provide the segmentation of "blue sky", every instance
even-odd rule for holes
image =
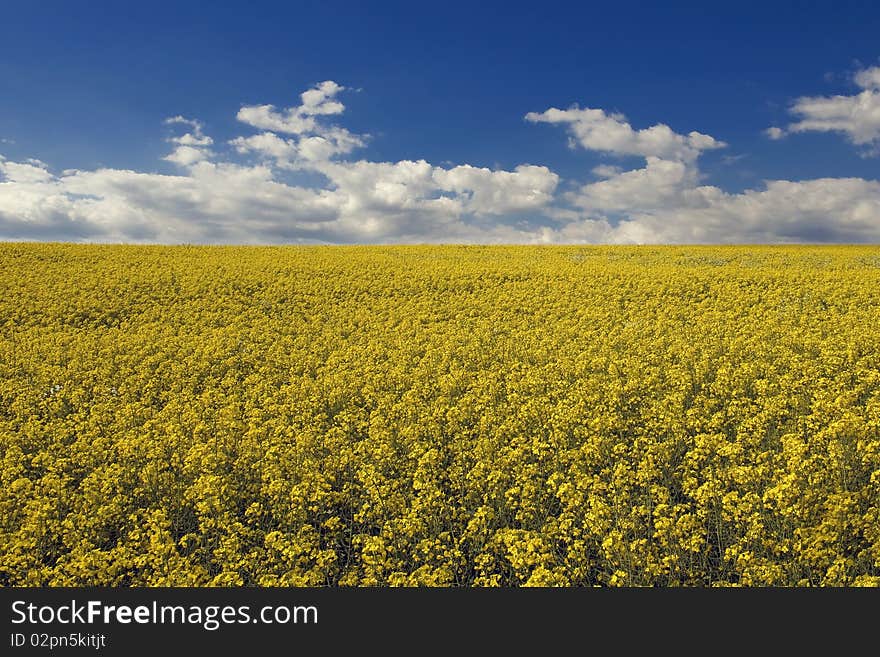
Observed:
[[[875,3],[636,3],[611,8],[607,3],[420,3],[258,2],[218,7],[186,2],[82,3],[32,1],[3,9],[0,112],[0,238],[181,242],[699,242],[880,241],[880,7]],[[694,131],[713,140],[693,149],[672,147]],[[316,115],[299,96],[311,88],[324,95]],[[545,115],[552,107],[568,113],[574,105],[603,114]],[[275,111],[242,119],[241,109],[275,105]],[[305,155],[306,139],[330,145],[318,155]],[[661,124],[669,133],[638,134]],[[295,113],[309,125],[283,123]]]

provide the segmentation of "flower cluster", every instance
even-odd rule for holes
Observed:
[[[873,247],[164,247],[2,244],[0,262],[0,585],[235,586],[880,585],[880,249]]]

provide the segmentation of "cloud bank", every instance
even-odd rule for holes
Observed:
[[[619,159],[585,171],[584,179],[564,181],[546,165],[523,163],[508,171],[467,165],[440,166],[421,160],[378,162],[355,156],[369,145],[370,135],[354,134],[341,125],[346,87],[328,80],[301,93],[297,104],[282,109],[271,105],[244,105],[235,116],[246,132],[222,144],[214,141],[200,121],[175,115],[165,121],[179,133],[169,139],[171,151],[163,158],[177,167],[174,175],[112,169],[53,171],[40,160],[11,161],[0,155],[0,239],[167,243],[616,243],[872,242],[880,241],[880,181],[857,178],[827,178],[805,181],[767,180],[761,188],[734,194],[703,184],[699,163],[702,153],[726,147],[723,141],[698,131],[679,133],[664,124],[634,128],[623,115],[593,108],[548,109],[524,115],[527,123],[560,127],[568,134],[570,146]],[[838,131],[856,146],[875,148],[880,132],[877,99],[880,95],[880,68],[862,70],[855,79],[863,91],[856,96],[797,99],[791,111],[802,119],[786,128],[771,128],[766,133],[773,139],[808,130]],[[642,165],[628,170],[618,165],[621,158],[642,158]]]

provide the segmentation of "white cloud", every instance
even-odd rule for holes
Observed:
[[[166,118],[163,124],[169,125],[180,124],[189,126],[198,132],[202,132],[204,125],[199,121],[185,118],[181,115],[175,115],[175,116]]]
[[[335,97],[346,88],[332,81],[325,81],[301,94],[302,104],[278,111],[273,105],[245,106],[238,112],[237,120],[266,132],[248,137],[237,137],[229,142],[240,154],[253,153],[274,161],[275,165],[287,169],[307,168],[314,162],[326,161],[338,156],[347,154],[365,145],[365,137],[353,134],[344,128],[319,121],[314,117],[340,115],[346,107]],[[293,136],[288,138],[279,137],[276,132]]]
[[[647,164],[645,168],[621,172],[611,176],[604,180],[583,186],[579,191],[568,195],[568,199],[576,206],[589,210],[612,211],[636,211],[642,209],[684,204],[683,194],[685,190],[695,187],[698,178],[696,169],[682,162],[662,159],[652,156],[647,158]]]
[[[294,113],[282,114],[276,111],[274,105],[242,106],[237,115],[237,119],[241,122],[260,129],[292,134],[300,134],[313,129],[316,123],[312,116],[300,116]]]
[[[777,126],[772,126],[764,130],[764,134],[771,140],[778,140],[782,139],[785,135],[785,131]]]
[[[769,181],[764,188],[731,195],[716,187],[695,185],[693,172],[683,163],[655,159],[642,168],[584,187],[572,197],[572,209],[541,206],[555,186],[555,174],[541,167],[525,167],[506,173],[463,166],[444,169],[419,160],[390,163],[360,162],[333,164],[332,181],[327,187],[309,188],[279,182],[270,167],[198,162],[184,175],[161,175],[122,170],[71,171],[56,177],[35,164],[0,161],[0,236],[4,239],[63,239],[92,241],[264,243],[297,242],[483,242],[559,243],[568,242],[642,243],[839,241],[844,242],[880,241],[880,182],[857,179],[823,179],[801,182]],[[510,214],[534,211],[547,220],[514,220]]]
[[[880,67],[873,67],[856,72],[854,76],[854,80],[857,85],[863,89],[876,91],[880,90]]]
[[[228,142],[241,154],[253,153],[270,160],[278,167],[289,169],[309,168],[318,162],[327,161],[336,156],[349,153],[365,144],[363,139],[342,128],[332,127],[322,130],[320,134],[301,135],[297,137],[286,139],[271,132],[265,132],[247,137],[237,137]]]
[[[236,137],[228,142],[239,155],[257,155],[261,161],[253,165],[211,160],[213,139],[205,135],[201,122],[176,115],[165,123],[186,126],[190,131],[169,139],[176,147],[165,159],[185,168],[183,175],[156,175],[123,170],[66,171],[56,177],[41,163],[1,162],[4,182],[0,182],[0,238],[40,237],[51,233],[59,238],[107,241],[275,243],[279,242],[424,241],[528,241],[529,230],[510,226],[504,221],[517,221],[515,214],[539,210],[551,202],[559,177],[546,167],[522,165],[509,172],[463,165],[443,168],[422,160],[390,162],[333,160],[364,144],[363,139],[339,126],[314,121],[300,133],[284,137],[270,131]],[[343,88],[335,83],[324,83],[302,94],[303,105],[284,112],[284,120],[336,115],[344,109],[333,97]],[[289,170],[316,176],[321,181],[303,186],[281,182],[282,173]],[[486,216],[501,220],[488,223]]]
[[[354,150],[365,145],[364,139],[360,136],[353,134],[343,128],[334,127],[322,130],[317,134],[300,137],[297,147],[300,157],[308,161],[317,161],[328,160],[337,155],[350,153]]]
[[[213,144],[213,139],[203,133],[204,125],[200,122],[179,115],[165,119],[164,123],[170,125],[179,124],[186,125],[192,128],[192,132],[187,132],[182,135],[169,138],[168,141],[177,145],[174,151],[162,159],[178,165],[186,167],[202,161],[208,160],[214,154],[208,147]]]
[[[622,170],[621,167],[605,164],[601,164],[592,168],[591,172],[596,176],[602,178],[609,178],[620,174]]]
[[[0,172],[7,181],[11,183],[24,183],[41,182],[51,179],[51,174],[48,172],[46,164],[36,159],[31,159],[21,163],[10,161],[0,156]]]
[[[461,165],[448,170],[436,168],[433,177],[440,190],[457,193],[463,197],[465,209],[476,214],[500,215],[539,209],[551,202],[558,182],[558,176],[546,167],[538,166],[520,165],[512,171],[495,171],[485,168],[478,168],[468,165]]]
[[[276,181],[268,168],[199,162],[190,168],[187,175],[171,176],[112,169],[70,172],[39,181],[18,184],[0,183],[0,234],[7,239],[42,235],[51,229],[58,239],[88,239],[100,241],[195,242],[223,242],[266,243],[315,239],[328,242],[334,236],[322,232],[322,225],[337,218],[337,204],[326,191],[290,186]]]
[[[173,152],[163,158],[165,160],[183,166],[188,166],[207,159],[208,154],[204,149],[187,146],[178,146]]]
[[[336,94],[346,89],[333,81],[325,81],[306,91],[301,94],[302,105],[300,110],[303,114],[316,116],[319,115],[328,115],[341,114],[344,110],[344,105],[335,99]]]
[[[182,167],[177,176],[116,169],[69,170],[56,175],[40,160],[11,161],[0,156],[0,239],[55,239],[171,243],[424,242],[543,243],[566,242],[643,243],[708,242],[880,241],[880,181],[855,178],[800,181],[767,181],[761,188],[733,194],[701,182],[699,155],[724,143],[702,133],[677,134],[663,124],[635,130],[622,116],[589,109],[555,110],[528,114],[529,121],[560,124],[575,138],[575,145],[605,153],[642,156],[644,165],[630,170],[605,164],[593,168],[579,186],[560,186],[559,176],[546,166],[522,164],[508,171],[465,164],[437,166],[421,159],[383,162],[349,158],[366,140],[333,122],[345,109],[336,97],[343,87],[327,81],[301,94],[301,105],[283,110],[254,105],[246,123],[259,130],[217,146],[199,121],[178,116],[165,121],[187,131],[169,138],[175,149],[165,159]],[[865,88],[874,83],[873,72],[860,79]]]
[[[542,113],[530,112],[525,117],[528,122],[566,125],[573,139],[572,146],[580,146],[589,150],[602,151],[618,155],[631,155],[687,161],[695,160],[703,150],[722,148],[726,145],[710,136],[694,131],[686,135],[677,134],[667,125],[659,124],[640,130],[634,130],[622,114],[608,114],[603,109],[579,108],[575,106],[567,110],[551,108]]]
[[[661,198],[656,205],[638,209],[627,209],[625,218],[615,222],[595,211],[590,213],[548,210],[560,220],[556,226],[537,227],[521,240],[525,242],[554,243],[662,244],[771,243],[859,243],[880,241],[880,181],[829,178],[801,182],[771,181],[762,189],[730,195],[715,187],[702,187],[683,190],[683,198],[665,202]]]
[[[213,144],[213,139],[209,137],[200,134],[194,135],[191,133],[187,133],[181,136],[171,138],[171,141],[181,145],[195,147],[203,147]]]
[[[325,81],[306,91],[300,95],[303,104],[278,111],[273,105],[259,105],[242,107],[237,116],[239,121],[260,129],[296,135],[314,131],[318,128],[315,116],[333,115],[342,114],[345,106],[334,97],[346,88],[332,81]]]
[[[732,195],[715,186],[702,185],[697,161],[701,151],[724,144],[707,135],[692,132],[687,138],[657,127],[635,131],[618,115],[609,115],[599,110],[571,110],[564,112],[552,109],[541,114],[531,113],[527,118],[566,125],[581,146],[596,151],[645,156],[645,167],[626,171],[600,164],[592,173],[603,179],[562,195],[571,208],[556,207],[546,212],[558,225],[541,229],[543,241],[593,240],[614,243],[847,242],[880,241],[880,181],[830,178],[804,181],[767,181],[763,187]],[[782,138],[784,131],[773,127],[766,132],[770,138]]]
[[[294,160],[297,154],[297,145],[295,141],[282,138],[271,132],[265,132],[247,137],[238,137],[229,141],[240,154],[258,153],[281,164],[286,164]]]
[[[868,154],[877,154],[880,143],[880,66],[859,71],[854,77],[854,81],[863,91],[854,95],[816,96],[799,98],[791,105],[790,112],[801,119],[785,128],[785,133],[797,133],[813,131],[826,132],[839,132],[845,134],[850,142],[856,145],[874,147],[868,149]],[[783,136],[780,130],[777,136]]]
[[[799,182],[770,180],[762,190],[751,190],[738,194],[728,194],[714,186],[687,190],[685,203],[660,205],[633,213],[616,228],[619,236],[633,230],[641,242],[706,243],[728,242],[741,243],[790,242],[872,242],[880,240],[880,182],[860,179],[839,179],[831,178]]]

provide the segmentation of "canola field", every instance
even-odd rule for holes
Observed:
[[[553,586],[880,585],[880,247],[147,247],[0,243],[0,585],[217,586]]]

